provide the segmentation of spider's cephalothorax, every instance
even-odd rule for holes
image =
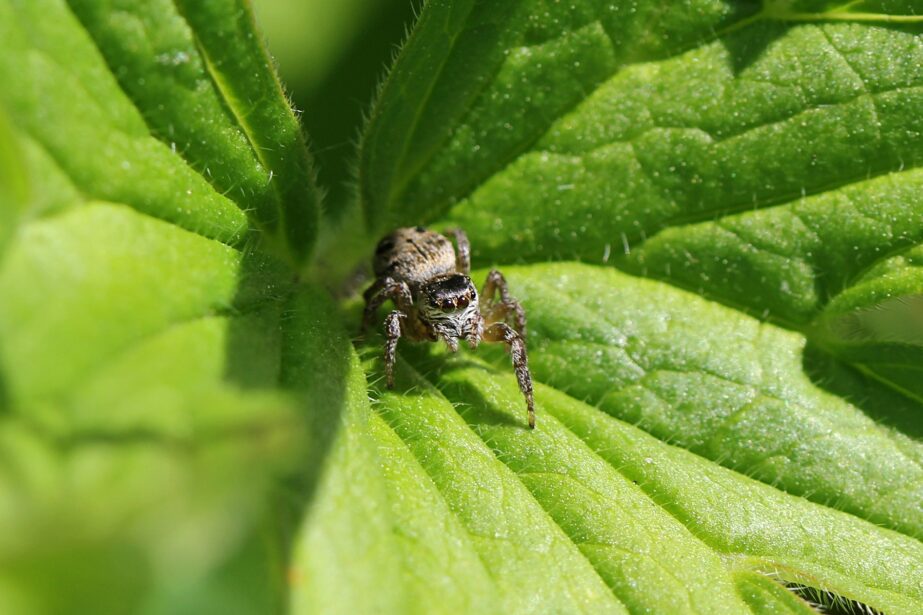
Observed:
[[[456,239],[457,252],[445,236],[421,227],[398,229],[378,242],[374,260],[375,283],[365,292],[366,305],[362,327],[366,329],[377,310],[386,300],[392,300],[396,308],[385,320],[386,337],[385,366],[387,385],[392,388],[397,341],[402,336],[418,341],[444,341],[453,352],[458,349],[458,339],[465,339],[473,349],[482,341],[507,343],[510,351],[519,386],[526,400],[530,428],[534,428],[535,422],[531,375],[528,368],[525,341],[525,314],[520,304],[509,296],[506,281],[497,270],[490,271],[480,297],[468,274],[470,270],[470,249],[466,235],[459,229],[449,231]]]

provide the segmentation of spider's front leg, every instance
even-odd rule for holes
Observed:
[[[490,270],[481,294],[487,311],[486,318],[488,323],[503,321],[507,323],[507,318],[512,314],[512,325],[523,339],[526,335],[526,317],[525,312],[520,303],[510,296],[507,283],[503,275],[498,270]],[[499,291],[500,300],[496,302],[495,297]]]
[[[406,314],[410,312],[412,304],[412,296],[409,288],[405,282],[397,282],[389,277],[379,279],[365,291],[364,298],[366,302],[361,329],[363,334],[370,325],[372,319],[379,308],[388,300],[392,300],[398,309]]]
[[[525,342],[522,336],[515,330],[504,322],[495,322],[487,327],[484,332],[484,340],[490,342],[503,342],[508,345],[519,387],[526,400],[528,413],[528,421],[530,429],[535,429],[535,417],[532,380],[528,365]]]
[[[394,385],[393,371],[396,360],[396,349],[398,341],[401,336],[401,319],[406,318],[406,314],[398,310],[394,310],[386,317],[385,324],[386,339],[384,359],[385,363],[386,384],[388,389],[392,389]]]

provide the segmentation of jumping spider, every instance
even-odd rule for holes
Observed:
[[[532,380],[528,367],[525,341],[526,325],[525,313],[521,305],[509,296],[507,284],[500,271],[491,270],[482,291],[484,306],[480,305],[478,294],[470,278],[470,245],[464,232],[458,228],[447,232],[455,237],[457,252],[445,236],[418,226],[414,228],[400,228],[383,238],[377,246],[373,264],[376,280],[364,294],[366,304],[362,326],[366,330],[379,307],[390,298],[397,308],[388,315],[384,323],[387,338],[384,357],[387,386],[393,389],[393,371],[398,340],[402,335],[414,341],[444,341],[452,352],[457,351],[459,338],[466,339],[471,348],[476,348],[481,341],[502,342],[508,345],[519,386],[526,400],[529,427],[534,429],[535,421]]]

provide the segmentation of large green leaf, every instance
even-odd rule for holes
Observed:
[[[916,3],[720,2],[703,0],[667,7],[661,3],[516,2],[499,11],[489,2],[430,2],[386,83],[364,136],[360,170],[362,197],[371,229],[427,222],[464,227],[471,238],[476,264],[502,266],[529,315],[530,359],[538,387],[539,429],[533,434],[524,429],[524,408],[504,352],[484,349],[490,366],[418,350],[401,352],[405,375],[396,392],[376,394],[374,407],[425,471],[490,576],[497,611],[598,609],[600,580],[624,608],[657,612],[804,611],[810,599],[855,601],[889,613],[922,609],[923,459],[919,251],[923,241],[920,161],[923,157],[923,18]],[[535,534],[544,534],[542,571],[554,580],[560,561],[577,576],[553,583],[568,590],[531,601],[540,583],[526,585]],[[538,504],[584,560],[551,551],[558,530],[535,530],[525,507]],[[402,530],[417,536],[447,523],[436,506]],[[500,537],[514,553],[497,554],[484,536]],[[510,514],[529,530],[525,536],[509,529]],[[491,469],[471,459],[478,449],[489,455]],[[587,264],[539,264],[577,258]],[[814,590],[790,594],[785,587],[806,586]],[[411,594],[419,580],[407,577]]]
[[[73,0],[72,11],[60,2],[42,0],[38,2],[5,2],[0,9],[0,34],[5,46],[0,72],[5,84],[0,94],[14,122],[63,170],[82,194],[126,204],[206,236],[232,243],[241,239],[246,211],[270,237],[278,236],[279,250],[298,263],[306,259],[317,225],[317,192],[310,180],[309,162],[298,124],[279,87],[253,28],[249,13],[232,1],[199,3],[182,18],[172,3],[119,3]]]
[[[911,612],[920,605],[919,577],[923,547],[918,541],[784,493],[656,439],[558,391],[540,386],[544,426],[534,434],[523,428],[522,402],[513,378],[469,360],[438,361],[425,364],[441,393],[417,373],[408,374],[404,384],[415,388],[411,399],[389,393],[381,398],[382,415],[407,444],[439,488],[469,528],[478,551],[498,584],[519,582],[520,590],[509,594],[503,612],[526,610],[537,589],[524,592],[535,569],[522,554],[496,553],[494,542],[480,543],[478,536],[503,537],[504,548],[528,553],[532,548],[548,559],[539,566],[543,577],[554,579],[558,569],[574,576],[550,584],[567,587],[603,580],[614,596],[630,611],[647,609],[657,612],[740,612],[746,608],[733,588],[748,572],[769,573],[784,581],[818,584],[843,596],[873,604],[887,612]],[[520,506],[528,510],[537,502],[559,531],[539,530]],[[560,530],[570,540],[571,562],[565,554],[551,554],[548,546]],[[567,599],[568,593],[553,592],[540,598],[544,604]],[[458,419],[447,397],[460,406],[463,421]],[[503,476],[515,477],[523,484],[504,485]],[[588,589],[573,593],[583,598],[599,595]],[[550,536],[536,545],[536,535]],[[560,610],[577,610],[573,604]]]
[[[493,364],[418,348],[402,352],[395,392],[374,387],[371,419],[359,398],[317,505],[323,508],[308,516],[298,548],[293,606],[297,612],[362,612],[372,605],[343,599],[357,586],[386,586],[372,593],[375,606],[394,612],[811,612],[807,602],[784,588],[806,586],[889,613],[915,613],[923,605],[919,491],[923,446],[905,435],[879,426],[858,407],[821,389],[802,372],[803,337],[675,289],[588,265],[558,264],[507,269],[531,316],[532,364],[536,378],[560,387],[537,387],[539,424],[534,433],[526,428],[524,404],[503,353],[491,353]],[[369,348],[370,371],[379,372],[378,351]],[[707,459],[722,450],[725,468]],[[613,389],[600,401],[596,385]]]
[[[300,131],[257,41],[244,3],[198,4],[182,18],[170,4],[144,9],[132,4],[73,2],[82,24],[63,1],[0,1],[0,130],[2,232],[0,241],[0,601],[3,613],[137,613],[265,612],[282,608],[287,539],[281,513],[310,497],[319,465],[337,427],[352,352],[331,303],[317,287],[292,282],[310,248],[318,206]],[[260,231],[276,234],[269,253],[261,249]]]
[[[0,316],[8,409],[0,424],[0,523],[5,529],[0,551],[0,580],[15,602],[2,605],[10,612],[213,612],[240,597],[236,612],[260,612],[280,607],[286,557],[280,513],[266,510],[280,477],[297,477],[291,488],[297,503],[310,496],[318,467],[336,428],[351,352],[330,304],[317,289],[293,287],[275,263],[139,214],[122,205],[86,202],[21,227],[0,268]],[[86,575],[72,576],[73,566],[86,567]],[[124,580],[110,592],[113,575]]]

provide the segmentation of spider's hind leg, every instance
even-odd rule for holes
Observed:
[[[446,231],[446,233],[453,236],[457,245],[456,258],[456,271],[466,274],[470,274],[470,243],[465,232],[459,228],[454,228]]]
[[[528,415],[528,421],[530,429],[535,429],[535,416],[532,378],[529,370],[525,342],[522,336],[514,329],[503,322],[495,322],[487,327],[484,332],[484,340],[490,342],[503,342],[508,345],[519,387],[526,400]]]

